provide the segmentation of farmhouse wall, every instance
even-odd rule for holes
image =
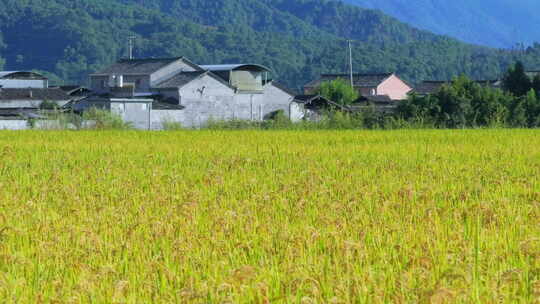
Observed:
[[[150,104],[143,102],[111,102],[110,107],[112,112],[121,116],[123,120],[132,124],[134,128],[139,129],[150,129],[151,125],[150,118],[151,120],[151,113]]]
[[[29,126],[27,120],[0,120],[0,130],[24,130],[29,129]]]
[[[47,88],[47,85],[48,81],[39,79],[40,80],[18,79],[0,79],[0,85],[4,88]]]
[[[185,112],[182,110],[152,110],[151,115],[151,130],[164,130],[164,123],[179,123],[183,127],[188,127],[184,125],[185,121]]]
[[[290,94],[270,83],[271,84],[266,85],[264,89],[263,115],[263,118],[267,118],[271,114],[276,111],[283,110],[286,116],[293,120],[293,116],[291,114],[291,110],[292,102],[295,96]]]
[[[393,75],[378,86],[377,91],[377,95],[387,95],[393,100],[403,100],[407,99],[407,94],[413,89],[395,75]]]
[[[108,92],[109,90],[109,77],[107,76],[91,76],[90,81],[90,86],[91,90],[97,93],[101,93]]]

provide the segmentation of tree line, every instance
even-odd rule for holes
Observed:
[[[532,75],[527,75],[522,63],[518,62],[507,70],[503,78],[501,88],[496,88],[476,82],[465,76],[456,77],[451,83],[444,85],[435,93],[423,96],[412,93],[408,100],[399,105],[395,116],[408,122],[439,128],[454,128],[487,127],[501,126],[531,128],[540,127],[540,74]]]
[[[46,71],[54,84],[73,83],[85,84],[88,75],[127,55],[127,37],[136,36],[135,56],[139,58],[184,56],[200,64],[251,62],[265,65],[275,70],[274,78],[293,88],[298,88],[323,73],[337,73],[345,70],[347,61],[346,39],[355,39],[353,58],[356,72],[396,72],[412,83],[427,79],[446,79],[463,73],[478,79],[492,78],[500,74],[513,62],[518,59],[531,68],[540,65],[540,45],[534,45],[518,52],[493,49],[466,44],[454,39],[415,29],[377,11],[361,9],[338,1],[304,0],[226,0],[219,1],[197,0],[174,1],[164,0],[87,0],[83,1],[63,0],[0,0],[0,67],[9,70],[31,70]]]

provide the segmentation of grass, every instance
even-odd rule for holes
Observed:
[[[77,132],[48,131],[0,132],[0,301],[6,303],[362,303],[531,303],[540,300],[540,133],[536,130],[448,131],[280,131],[188,131],[151,133],[131,131]]]

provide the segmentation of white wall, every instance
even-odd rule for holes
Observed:
[[[47,80],[42,80],[10,79],[0,79],[0,85],[4,88],[47,88]]]
[[[289,93],[277,87],[272,83],[268,83],[264,88],[264,108],[263,113],[264,117],[274,112],[279,110],[283,110],[286,116],[293,120],[293,118],[291,115],[291,104],[295,97]]]
[[[151,115],[151,130],[164,130],[164,123],[168,122],[171,123],[179,123],[183,127],[188,127],[184,125],[185,119],[185,112],[182,110],[152,110]]]
[[[0,120],[0,130],[24,130],[29,129],[28,121],[24,120]]]

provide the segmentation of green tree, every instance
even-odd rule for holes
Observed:
[[[317,93],[326,98],[337,103],[345,106],[351,104],[359,98],[359,94],[349,83],[342,79],[337,79],[332,81],[327,82],[323,82],[317,91]]]
[[[504,77],[503,82],[504,89],[510,92],[516,96],[524,96],[530,90],[532,86],[531,79],[527,75],[523,63],[519,61],[513,66],[509,68]]]
[[[540,95],[540,74],[537,74],[533,79],[532,84],[532,88],[536,93],[537,96]]]
[[[524,105],[526,112],[527,120],[529,128],[530,127],[536,127],[540,126],[540,102],[537,96],[538,96],[535,90],[531,89],[527,94],[524,101],[525,105]]]

